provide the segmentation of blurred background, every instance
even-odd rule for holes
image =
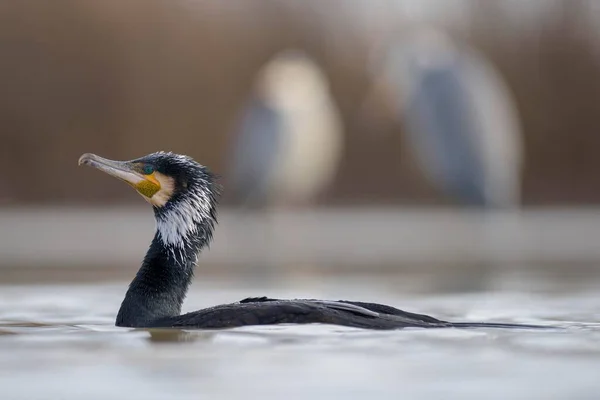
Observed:
[[[489,2],[470,0],[302,0],[163,1],[159,0],[52,1],[4,1],[0,6],[0,140],[0,268],[0,282],[131,277],[153,233],[153,218],[146,204],[129,188],[92,170],[77,168],[77,157],[89,151],[111,159],[132,159],[161,149],[188,154],[218,173],[224,186],[218,231],[212,249],[202,257],[203,274],[243,274],[262,281],[277,276],[313,276],[326,273],[429,273],[427,283],[438,282],[462,289],[482,287],[495,272],[553,271],[564,285],[564,275],[590,280],[599,270],[600,210],[598,108],[600,97],[600,5],[592,0],[508,0]]]
[[[363,398],[594,399],[598,398],[600,250],[600,1],[586,0],[0,0],[0,383],[3,399],[199,399],[354,399]],[[217,173],[224,188],[214,242],[203,253],[183,312],[251,297],[348,299],[379,302],[453,321],[491,321],[563,326],[567,330],[405,330],[401,332],[368,332],[329,326],[269,326],[227,331],[164,334],[114,328],[115,313],[155,231],[152,209],[130,187],[95,170],[77,167],[78,158],[88,151],[110,159],[129,160],[160,150],[188,154]]]

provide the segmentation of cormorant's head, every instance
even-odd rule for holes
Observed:
[[[153,206],[161,237],[166,244],[176,244],[181,242],[187,234],[198,232],[198,225],[210,222],[211,226],[215,219],[216,198],[218,194],[218,187],[211,172],[190,157],[167,152],[156,152],[140,158],[128,161],[115,161],[106,159],[90,153],[83,154],[79,160],[79,165],[88,165],[96,168],[131,185],[146,200]]]

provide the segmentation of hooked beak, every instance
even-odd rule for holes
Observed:
[[[131,166],[129,162],[109,160],[90,153],[86,153],[81,156],[78,161],[78,165],[88,165],[98,169],[129,184],[134,187],[136,187],[142,182],[147,180],[145,176],[134,170]]]

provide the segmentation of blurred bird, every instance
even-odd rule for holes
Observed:
[[[409,34],[387,46],[375,60],[375,86],[367,98],[364,109],[372,111],[374,97],[383,94],[391,103],[397,118],[402,121],[406,129],[408,143],[415,152],[421,167],[428,178],[437,186],[466,205],[484,208],[511,208],[520,205],[522,158],[522,139],[517,111],[511,95],[502,78],[492,65],[473,49],[453,41],[446,33],[433,29],[422,29]]]
[[[229,179],[232,195],[235,201],[246,207],[262,207],[267,200],[272,190],[275,166],[278,162],[283,143],[283,116],[273,107],[260,96],[253,93],[250,98],[241,118],[240,128],[233,143]]]
[[[281,263],[277,258],[278,250],[270,245],[276,233],[273,229],[276,216],[273,212],[275,207],[305,206],[313,204],[317,198],[330,185],[336,174],[343,150],[343,132],[341,118],[330,94],[327,78],[320,68],[303,52],[288,50],[277,55],[258,72],[254,89],[240,117],[240,122],[234,133],[230,151],[227,183],[234,205],[241,206],[239,218],[258,223],[251,238],[241,233],[236,239],[249,247],[249,251],[258,252],[255,263],[247,266],[254,278],[264,282],[282,271]]]
[[[256,86],[243,112],[232,142],[228,182],[236,203],[256,207],[264,207],[271,205],[307,204],[313,201],[331,182],[335,176],[340,160],[343,147],[343,133],[341,119],[329,92],[327,79],[322,71],[311,59],[301,52],[288,50],[279,54],[264,66],[257,76]]]

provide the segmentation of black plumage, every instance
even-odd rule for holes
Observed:
[[[382,304],[342,300],[336,301],[309,299],[282,300],[263,297],[254,297],[181,315],[181,307],[191,282],[199,253],[210,242],[217,219],[216,207],[219,189],[214,176],[208,169],[188,157],[171,153],[159,152],[132,161],[117,162],[86,154],[80,158],[80,163],[91,165],[129,182],[153,205],[157,226],[157,230],[140,268],[130,285],[117,316],[116,325],[124,327],[153,328],[223,329],[250,325],[295,324],[320,323],[370,329],[395,329],[409,327],[434,328],[457,327],[477,327],[534,328],[526,325],[483,323],[457,323],[444,321],[425,315],[412,313]],[[157,183],[150,191],[144,179]],[[166,192],[168,198],[164,201],[157,201],[154,196],[164,197]]]

